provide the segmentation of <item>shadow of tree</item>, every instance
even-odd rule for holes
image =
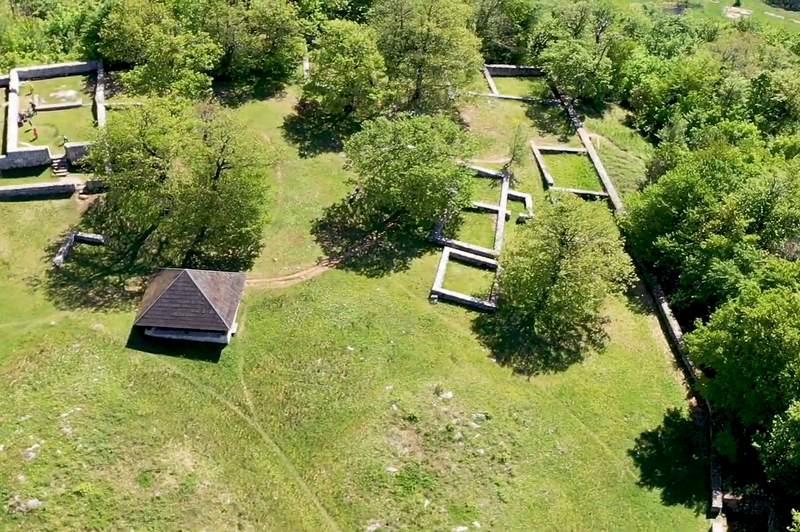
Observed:
[[[365,214],[356,201],[345,199],[328,207],[320,217],[313,221],[311,233],[326,255],[328,262],[340,269],[351,271],[370,277],[379,277],[395,272],[407,270],[413,260],[435,249],[426,240],[426,235],[416,230],[406,230],[399,224],[387,224],[385,219],[377,219]]]
[[[66,310],[86,309],[107,311],[116,310],[129,310],[135,306],[143,292],[143,279],[147,272],[130,271],[120,272],[116,261],[105,249],[77,244],[72,249],[68,259],[61,268],[51,267],[42,275],[29,279],[32,287],[44,290],[46,295],[59,309]],[[49,264],[61,245],[62,239],[51,243],[46,247],[44,259]]]
[[[668,410],[660,426],[652,430],[644,432],[637,437],[633,448],[629,450],[628,454],[640,471],[639,486],[651,490],[660,489],[662,503],[669,506],[681,505],[691,509],[698,515],[707,512],[710,496],[710,488],[707,435],[697,417],[702,415],[698,406],[692,409],[690,417],[682,409],[673,408]]]
[[[526,112],[526,116],[533,122],[540,134],[557,136],[560,142],[567,142],[576,134],[570,122],[563,107],[557,104],[533,103],[528,105]]]
[[[148,337],[135,328],[131,329],[125,348],[151,354],[181,358],[210,363],[218,363],[226,346],[222,344],[205,343],[201,342],[178,341]]]
[[[328,152],[338,152],[342,150],[345,140],[360,129],[360,125],[344,117],[324,115],[315,102],[301,100],[296,105],[293,114],[286,117],[282,126],[284,136],[287,141],[297,145],[301,157],[306,158]]]
[[[284,94],[285,90],[285,83],[275,80],[254,80],[244,79],[242,80],[217,80],[212,84],[212,88],[214,99],[222,105],[229,107],[238,107],[252,100],[266,100]]]
[[[602,316],[591,322],[568,327],[553,319],[546,318],[537,321],[536,327],[539,334],[530,334],[525,332],[531,329],[530,324],[521,323],[519,317],[513,312],[503,310],[501,301],[497,313],[479,315],[473,322],[472,328],[481,343],[490,350],[493,358],[501,365],[510,367],[517,373],[529,376],[565,371],[574,364],[582,362],[590,352],[599,351],[604,347],[607,337],[604,327],[608,320]]]

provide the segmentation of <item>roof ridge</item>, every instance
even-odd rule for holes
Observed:
[[[200,292],[209,304],[223,324],[230,329],[233,326],[220,314],[219,310],[215,304],[203,289],[194,277],[192,273],[196,271],[201,272],[205,272],[206,270],[185,269],[184,272],[187,273],[189,277]],[[225,272],[214,272],[217,273],[227,273]]]
[[[168,270],[179,270],[180,272],[161,292],[157,298],[145,309],[141,310],[134,324],[135,325],[140,321],[167,292],[172,285],[187,271],[174,268],[166,268],[161,270],[162,272]]]

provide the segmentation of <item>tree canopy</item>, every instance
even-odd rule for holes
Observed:
[[[455,123],[442,116],[416,116],[405,114],[392,119],[380,118],[366,123],[363,130],[352,137],[346,144],[347,164],[358,176],[354,183],[357,188],[358,206],[363,214],[372,219],[380,218],[385,223],[411,228],[423,237],[440,221],[457,221],[462,208],[469,204],[472,172],[458,163],[458,159],[468,157],[473,149],[472,141]]]
[[[566,369],[569,365],[582,359],[588,350],[603,346],[603,307],[608,296],[629,285],[634,275],[630,258],[624,252],[621,240],[610,218],[599,218],[593,206],[571,195],[557,196],[556,202],[538,211],[536,217],[525,226],[514,247],[503,253],[498,283],[498,313],[485,319],[479,327],[479,334],[493,350],[499,361],[511,364],[522,373],[538,373]]]
[[[303,89],[303,97],[318,103],[319,112],[329,115],[341,117],[350,117],[359,121],[373,117],[380,113],[384,101],[387,82],[384,60],[377,47],[376,35],[373,29],[354,22],[343,20],[333,20],[323,24],[317,42],[318,47],[312,55],[313,63],[310,79]]]
[[[482,62],[479,52],[479,40],[469,27],[472,14],[471,7],[463,0],[376,0],[369,14],[370,23],[376,30],[378,37],[378,47],[384,58],[395,105],[402,109],[431,110],[452,108],[450,101],[477,77]]]
[[[155,100],[141,107],[115,114],[101,133],[89,157],[89,163],[96,174],[108,183],[109,192],[92,206],[83,221],[90,229],[103,234],[121,272],[146,272],[156,267],[188,267],[239,271],[249,269],[260,252],[271,163],[275,157],[259,148],[260,144],[249,137],[229,113],[212,105],[188,106],[173,102]]]

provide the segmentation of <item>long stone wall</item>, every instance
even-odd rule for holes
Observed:
[[[48,146],[38,147],[26,148],[10,151],[4,156],[0,157],[0,170],[7,170],[23,168],[28,168],[51,165],[52,157]]]
[[[537,67],[529,66],[506,65],[500,64],[488,64],[484,66],[486,70],[492,77],[542,77],[545,75],[542,69]]]
[[[0,201],[8,201],[21,200],[44,197],[68,196],[74,194],[79,186],[74,183],[38,183],[40,184],[17,185],[6,186],[0,187]]]
[[[12,70],[18,74],[20,80],[30,80],[61,77],[83,74],[92,72],[98,69],[99,61],[89,61],[87,62],[70,62],[54,64],[23,67]]]

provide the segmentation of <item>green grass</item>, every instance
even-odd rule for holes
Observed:
[[[63,135],[73,142],[87,140],[94,125],[94,118],[92,110],[93,92],[86,87],[91,88],[92,81],[91,76],[70,76],[22,83],[20,91],[20,110],[26,110],[35,95],[39,95],[39,105],[73,102],[81,99],[84,105],[79,108],[57,111],[48,111],[38,112],[32,120],[33,126],[26,124],[19,130],[19,146],[49,146],[52,153],[63,153]],[[33,128],[38,130],[39,138],[34,141]]]
[[[520,123],[524,126],[527,138],[534,139],[546,144],[563,144],[571,146],[580,146],[580,139],[571,129],[560,107],[531,105],[520,102],[483,97],[474,97],[464,109],[463,114],[470,131],[478,138],[480,146],[479,157],[486,159],[500,158],[508,155],[510,143],[514,136],[516,125]]]
[[[741,7],[753,11],[750,17],[766,25],[770,25],[791,31],[800,31],[800,24],[792,22],[792,20],[800,20],[800,13],[776,8],[760,0],[741,0]],[[725,16],[724,6],[732,6],[734,2],[722,0],[718,3],[707,0],[696,0],[692,2],[692,7],[686,12],[689,16],[706,17],[719,20],[730,21],[731,19]],[[638,7],[646,4],[652,6],[667,9],[675,7],[675,2],[667,2],[659,0],[615,0],[616,5]],[[784,17],[783,19],[765,15],[766,11]]]
[[[9,170],[0,171],[0,186],[30,184],[56,181],[54,176],[50,167],[39,167],[27,169]]]
[[[475,212],[464,212],[462,215],[463,223],[458,232],[456,238],[461,241],[491,249],[494,247],[496,217],[493,213]]]
[[[543,154],[545,163],[555,182],[555,186],[588,190],[602,190],[602,184],[588,156],[584,154]]]
[[[549,91],[547,84],[543,78],[533,78],[493,77],[496,87],[501,94],[520,96],[527,96],[539,98],[544,96],[551,98],[552,96]]]
[[[495,276],[494,272],[481,269],[473,266],[467,265],[451,259],[448,264],[447,273],[443,285],[445,289],[453,290],[465,294],[481,298],[486,298],[491,290]]]
[[[499,204],[501,189],[501,181],[497,179],[487,178],[477,178],[473,180],[472,201],[479,201],[495,205]],[[501,165],[484,164],[483,166],[487,168],[498,169]]]
[[[432,252],[414,261],[409,270],[375,279],[335,270],[291,288],[270,291],[248,288],[240,315],[240,332],[217,364],[140,352],[125,348],[135,310],[112,312],[60,310],[40,284],[50,261],[42,250],[79,218],[74,200],[0,204],[0,446],[0,500],[39,498],[43,508],[26,514],[0,511],[1,531],[120,530],[197,530],[352,531],[380,522],[387,531],[447,531],[479,521],[483,530],[523,531],[644,530],[704,532],[709,528],[701,513],[706,500],[677,503],[660,491],[639,486],[640,472],[629,455],[639,434],[659,427],[668,408],[683,408],[685,392],[654,316],[633,298],[609,300],[608,349],[561,373],[524,378],[493,362],[472,331],[473,313],[450,305],[430,305],[427,299],[440,254]],[[309,233],[310,220],[348,192],[342,158],[335,153],[304,160],[282,137],[280,127],[297,94],[291,90],[285,98],[247,104],[237,111],[284,156],[275,177],[264,253],[252,276],[275,276],[313,264],[321,252]],[[486,287],[484,272],[454,264],[445,285],[472,293]],[[516,189],[532,192],[539,207],[543,199],[537,173],[531,163],[519,169]],[[655,453],[651,463],[690,479],[696,473]],[[514,223],[507,226],[509,240],[520,236]],[[504,133],[487,129],[486,135],[497,139]],[[701,485],[707,474],[702,469],[696,478]]]

